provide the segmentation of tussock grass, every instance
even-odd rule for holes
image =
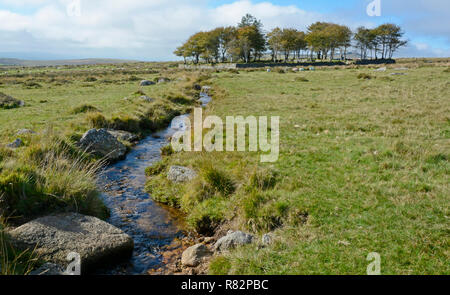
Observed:
[[[4,228],[6,223],[4,220],[0,220],[0,275],[26,275],[30,273],[35,267],[39,263],[37,255],[32,251],[18,251],[12,247],[7,234]]]
[[[84,104],[77,107],[76,107],[72,110],[72,114],[78,114],[92,112],[100,112],[100,110],[95,107],[91,105],[85,104]]]
[[[9,109],[16,108],[20,106],[20,101],[16,99],[1,92],[0,93],[0,109]]]

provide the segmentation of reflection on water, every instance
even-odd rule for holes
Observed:
[[[111,211],[110,223],[123,230],[133,238],[135,245],[134,253],[129,262],[108,270],[100,272],[108,274],[145,274],[148,270],[160,267],[163,261],[162,252],[163,248],[172,244],[176,240],[184,237],[182,219],[175,211],[155,203],[145,191],[146,176],[144,171],[147,167],[160,160],[160,149],[168,144],[168,138],[176,132],[186,128],[185,120],[188,119],[188,115],[183,115],[173,119],[171,127],[143,140],[127,155],[126,159],[107,167],[100,176],[99,184],[104,192],[102,197],[106,205]]]

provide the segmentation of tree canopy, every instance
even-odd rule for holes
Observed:
[[[309,26],[305,32],[292,28],[281,28],[277,27],[268,32],[264,32],[262,22],[250,14],[246,14],[237,26],[221,27],[205,32],[199,32],[193,35],[182,45],[175,50],[174,54],[184,58],[186,63],[189,59],[198,64],[201,59],[207,63],[244,61],[246,63],[259,60],[270,53],[272,61],[281,61],[280,56],[286,61],[291,59],[298,60],[302,58],[302,53],[311,60],[316,59],[322,60],[347,59],[348,49],[352,47],[356,48],[361,59],[376,58],[391,58],[398,49],[406,45],[407,41],[402,39],[404,34],[398,25],[387,23],[372,29],[359,27],[354,34],[348,26],[326,22],[317,22]]]

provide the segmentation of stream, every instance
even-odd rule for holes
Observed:
[[[185,237],[183,217],[175,210],[157,203],[152,200],[150,195],[145,191],[146,176],[144,169],[161,160],[160,149],[169,144],[169,139],[176,131],[185,130],[185,121],[190,115],[183,115],[174,118],[169,127],[142,140],[127,154],[126,159],[106,167],[99,177],[99,185],[102,192],[102,199],[111,212],[111,216],[108,222],[124,231],[134,239],[134,250],[130,260],[109,269],[99,271],[99,274],[124,275],[134,275],[147,274],[150,270],[164,268],[167,258],[163,253],[169,249],[173,251],[182,246],[181,240]],[[199,102],[205,107],[211,101],[211,97],[205,93],[201,93]]]

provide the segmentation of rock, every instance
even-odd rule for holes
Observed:
[[[315,71],[315,67],[310,67],[309,70],[311,71]]]
[[[190,181],[197,177],[197,173],[193,170],[189,168],[180,166],[171,166],[169,170],[167,177],[170,181],[177,183],[181,183],[185,182]]]
[[[386,67],[383,67],[379,68],[373,71],[378,72],[384,72],[388,69]]]
[[[273,238],[271,234],[265,234],[264,236],[263,234],[262,240],[262,244],[264,245],[268,245],[272,244],[273,240]]]
[[[169,78],[161,77],[162,78],[158,78],[157,83],[161,84],[159,83],[165,83],[170,82],[170,79]]]
[[[9,232],[13,245],[19,249],[35,249],[36,254],[40,256],[43,260],[61,265],[68,265],[67,257],[70,252],[79,253],[81,261],[81,269],[83,273],[92,269],[103,266],[130,257],[134,247],[132,238],[119,229],[97,218],[74,213],[64,213],[66,214],[53,215],[40,218],[25,224]]]
[[[91,129],[84,134],[79,143],[80,147],[85,149],[86,151],[98,156],[106,158],[113,161],[118,160],[124,157],[126,153],[126,147],[113,136],[107,130],[103,129],[95,130],[97,129]]]
[[[211,88],[210,86],[203,86],[201,90],[202,93],[208,94],[210,92]]]
[[[199,91],[201,91],[202,88],[201,85],[197,84],[194,84],[193,88],[194,86],[194,90]]]
[[[143,80],[140,82],[140,86],[148,86],[156,84],[155,82],[147,80]]]
[[[19,136],[22,135],[27,135],[36,134],[36,132],[32,130],[28,129],[22,129],[20,130],[15,134]]]
[[[9,148],[13,148],[13,149],[21,147],[23,145],[23,141],[21,139],[17,139],[11,143],[6,146]]]
[[[298,72],[300,70],[297,68],[293,68],[292,71],[294,72]]]
[[[119,140],[131,142],[135,142],[139,140],[139,137],[136,135],[130,132],[119,130],[114,130],[108,129],[107,131],[113,136],[117,139]]]
[[[197,265],[201,264],[204,259],[205,258],[211,256],[212,254],[205,245],[201,244],[196,245],[189,248],[183,252],[181,262],[183,266],[194,267],[199,266]]]
[[[140,96],[140,100],[141,99],[147,102],[152,102],[155,100],[147,96],[143,95],[144,96]]]
[[[305,69],[304,68],[300,68],[299,71],[305,71]]]
[[[215,252],[220,252],[232,249],[241,246],[252,243],[254,237],[241,231],[237,231],[227,235],[227,236],[223,237],[217,241],[214,247]]]
[[[267,69],[267,72],[270,73],[271,71],[271,69]]]
[[[392,76],[401,75],[405,75],[405,73],[391,73],[390,75]]]
[[[52,263],[46,263],[39,268],[29,273],[31,274],[28,275],[35,276],[56,276],[65,275],[64,271],[63,270],[59,265]]]

